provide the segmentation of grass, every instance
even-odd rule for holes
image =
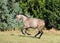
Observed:
[[[12,31],[0,32],[0,43],[60,43],[60,32],[48,31],[44,30],[44,33],[42,37],[41,38],[41,39],[34,38],[34,36],[36,33],[36,31],[31,31],[33,35],[28,35],[30,36],[26,35],[22,35],[21,32],[17,31]]]

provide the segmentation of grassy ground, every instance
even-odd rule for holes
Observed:
[[[0,43],[60,43],[60,32],[55,31],[57,32],[53,31],[48,31],[44,30],[44,33],[42,37],[40,38],[42,39],[38,39],[33,37],[36,33],[38,31],[31,31],[31,34],[34,34],[29,36],[27,35],[23,35],[18,31],[12,31],[0,32]]]

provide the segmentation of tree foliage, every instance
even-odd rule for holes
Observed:
[[[46,27],[49,28],[53,26],[54,26],[58,29],[60,29],[60,0],[0,0],[0,30],[12,30],[13,29],[22,27],[23,25],[22,26],[23,22],[21,25],[21,22],[17,23],[16,22],[15,15],[16,15],[22,12],[25,13],[26,16],[31,17],[42,19],[44,19],[46,23]],[[20,21],[21,21],[21,20],[20,19]]]
[[[20,0],[20,7],[21,7],[23,12],[26,13],[26,12],[30,14],[30,16],[37,18],[44,19],[46,23],[46,27],[49,28],[55,27],[59,29],[60,29],[60,21],[59,23],[60,19],[60,5],[59,7],[60,3],[59,5],[60,1],[60,0]]]
[[[18,2],[15,2],[15,0],[1,0],[0,3],[0,24],[1,22],[0,28],[3,29],[4,31],[4,28],[10,30],[14,29],[17,25],[15,24],[17,24],[15,18],[14,18],[17,13],[18,13],[20,9],[19,4]],[[1,27],[2,27],[3,28],[1,28]]]

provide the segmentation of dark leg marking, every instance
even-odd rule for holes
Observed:
[[[28,35],[32,35],[28,33],[27,32],[28,29],[26,27],[25,33]]]
[[[40,30],[35,36],[35,37],[40,34]]]
[[[39,37],[38,36],[39,40],[43,34],[43,31],[39,32],[41,33]]]
[[[24,34],[24,35],[26,34],[22,31],[25,29],[21,29],[22,34]]]

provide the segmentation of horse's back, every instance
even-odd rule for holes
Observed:
[[[44,20],[40,19],[32,18],[29,19],[30,25],[30,26],[35,27],[40,26],[38,25],[42,26],[45,25]]]
[[[34,18],[30,18],[29,20],[31,28],[32,27],[37,27],[38,21],[38,20]]]

